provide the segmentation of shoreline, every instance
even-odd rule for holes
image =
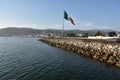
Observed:
[[[92,58],[101,62],[103,62],[114,65],[118,67],[120,67],[120,44],[110,40],[96,40],[90,39],[74,38],[42,38],[38,40],[41,41],[50,45],[53,46],[64,49],[68,51],[78,53],[76,54],[87,56]]]

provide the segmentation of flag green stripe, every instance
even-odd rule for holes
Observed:
[[[68,20],[68,13],[67,15],[66,11],[64,11],[64,19]]]

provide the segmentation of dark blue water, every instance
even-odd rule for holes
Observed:
[[[39,41],[36,40],[38,39],[34,39],[16,38],[6,38],[2,37],[4,38],[0,38],[0,80],[120,80],[120,68],[115,67],[110,65],[107,65],[103,63],[101,63],[89,58],[80,56],[73,53],[68,52],[64,50],[53,47]]]

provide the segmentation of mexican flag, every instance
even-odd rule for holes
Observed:
[[[65,10],[64,12],[64,19],[66,19],[66,20],[71,22],[74,26],[75,25],[74,20],[70,17],[68,15]]]

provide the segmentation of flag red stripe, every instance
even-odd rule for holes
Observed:
[[[75,25],[74,20],[70,17],[69,16],[69,21],[74,25]]]

